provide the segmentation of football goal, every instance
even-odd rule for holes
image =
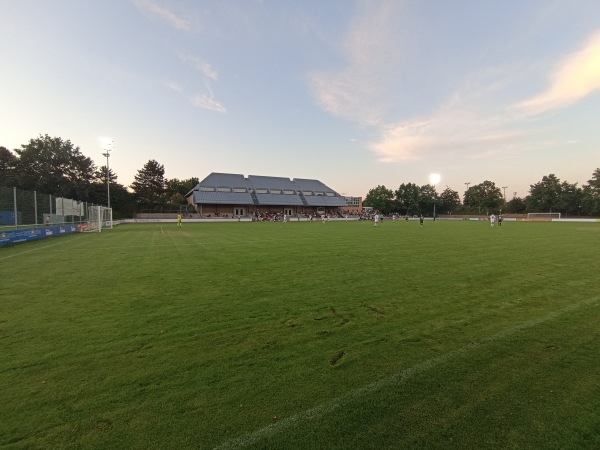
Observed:
[[[92,206],[88,208],[88,218],[87,222],[83,227],[83,231],[88,232],[101,232],[103,228],[113,229],[112,208],[110,208],[99,206]]]
[[[530,220],[546,221],[550,221],[554,219],[560,219],[561,217],[561,213],[557,212],[550,212],[548,213],[528,213],[527,217],[529,221]]]

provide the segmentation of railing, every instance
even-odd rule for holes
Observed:
[[[82,223],[87,220],[88,206],[94,206],[93,204],[32,191],[21,190],[13,187],[0,187],[0,230],[13,230],[31,227]]]

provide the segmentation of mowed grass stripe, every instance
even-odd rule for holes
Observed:
[[[420,228],[416,222],[385,222],[376,229],[370,222],[190,224],[144,224],[120,226],[109,232],[56,239],[62,244],[42,249],[51,240],[0,249],[0,256],[16,255],[0,266],[0,383],[12,389],[1,391],[0,443],[39,447],[215,448],[270,424],[329,403],[383,379],[560,310],[598,293],[598,274],[594,265],[600,234],[587,224],[508,223],[492,230],[487,223],[437,221]],[[324,416],[254,444],[290,448],[334,448],[360,441],[364,448],[393,447],[390,435],[414,447],[418,442],[440,447],[452,441],[480,445],[470,414],[482,407],[481,393],[491,395],[490,409],[506,412],[504,393],[526,423],[557,439],[554,430],[563,426],[546,414],[542,426],[533,420],[542,399],[528,395],[526,387],[537,394],[543,384],[569,378],[572,388],[561,400],[576,399],[586,418],[554,446],[566,446],[591,434],[598,391],[590,383],[590,355],[597,355],[597,309],[590,309],[573,321],[568,314],[517,335],[440,364],[405,381],[400,392],[383,389]],[[507,418],[498,417],[501,427],[494,442],[526,444],[534,439]],[[570,363],[556,367],[556,361],[527,357],[537,343],[545,341],[551,328],[555,355]],[[494,378],[472,378],[486,367],[493,368]],[[520,378],[515,366],[544,377]],[[523,387],[516,398],[509,395],[516,382]],[[393,398],[403,409],[394,409],[388,402]],[[469,386],[479,383],[479,392],[469,392]],[[453,396],[461,393],[460,408]]]
[[[347,393],[329,402],[308,410],[283,419],[251,433],[237,438],[218,446],[215,450],[226,450],[249,447],[260,443],[292,428],[307,426],[307,422],[318,420],[340,408],[344,407],[353,402],[360,402],[376,393],[393,385],[401,384],[411,378],[455,359],[462,355],[476,350],[484,346],[537,326],[571,311],[592,304],[598,305],[600,296],[594,296],[571,304],[561,310],[553,312],[547,315],[472,343],[460,348],[423,362],[365,386]]]

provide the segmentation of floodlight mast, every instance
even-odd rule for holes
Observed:
[[[114,147],[114,141],[111,141],[110,146],[112,148],[107,148],[105,153],[103,153],[103,156],[105,156],[107,161],[106,168],[106,173],[107,195],[107,207],[110,208],[110,179],[109,162],[110,152]]]
[[[466,193],[467,195],[469,188],[469,184],[470,186],[471,182],[465,182],[464,184],[466,185],[465,198],[466,200]]]
[[[437,194],[435,190],[436,184],[440,182],[441,181],[441,177],[440,175],[436,173],[432,173],[431,175],[430,173],[430,184],[432,184],[434,188],[434,206],[433,217],[435,221],[436,213],[436,198]]]

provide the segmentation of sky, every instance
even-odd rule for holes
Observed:
[[[141,0],[0,0],[0,145],[13,150],[44,134],[70,141],[99,166],[106,165],[105,150],[110,149],[109,165],[122,185],[131,185],[137,172],[151,159],[164,166],[166,179],[204,178],[212,172],[317,179],[343,195],[363,197],[379,184],[395,191],[402,183],[429,184],[431,174],[438,174],[437,192],[448,187],[462,196],[467,187],[491,180],[509,198],[528,196],[530,187],[550,173],[570,183],[586,184],[600,164],[600,0]]]

